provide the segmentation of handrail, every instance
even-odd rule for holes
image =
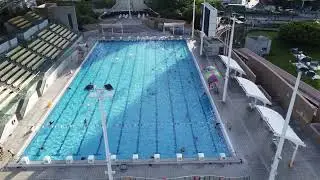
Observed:
[[[232,177],[223,176],[211,175],[190,175],[188,176],[170,177],[169,178],[165,177],[159,178],[153,178],[141,177],[127,176],[115,177],[116,179],[131,180],[140,180],[138,179],[145,180],[175,180],[182,179],[184,180],[189,178],[190,179],[194,180],[209,179],[213,180],[215,179],[219,179],[238,180],[250,180],[250,176],[246,176]]]

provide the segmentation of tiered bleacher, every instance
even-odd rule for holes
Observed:
[[[31,26],[34,22],[42,20],[43,18],[31,11],[29,11],[23,16],[19,16],[9,19],[8,22],[10,25],[16,28],[21,30],[26,28],[31,27]]]
[[[25,47],[20,45],[6,53],[4,59],[0,63],[0,78],[1,82],[9,86],[13,89],[22,89],[32,81],[40,72],[39,68],[43,63],[47,61],[56,59],[71,42],[79,36],[62,25],[53,24],[48,28],[43,30],[37,34],[36,38]],[[7,89],[4,94],[9,93],[9,89]],[[0,102],[2,102],[0,97]],[[45,69],[41,71],[45,71]],[[49,66],[48,64],[45,65]]]
[[[9,20],[7,23],[20,29],[22,33],[32,30],[33,34],[27,33],[29,38],[20,39],[19,43],[13,46],[4,53],[0,55],[0,121],[11,121],[12,125],[14,125],[15,118],[19,119],[23,118],[30,97],[34,95],[38,97],[38,93],[46,82],[46,76],[50,76],[49,69],[54,69],[60,65],[65,59],[65,57],[60,58],[66,51],[71,46],[78,40],[79,36],[77,33],[73,32],[63,25],[57,24],[46,25],[41,28],[38,26],[32,26],[33,21],[41,20],[43,18],[31,11],[22,16],[18,16]],[[0,125],[0,133],[4,132],[7,122],[2,122]],[[3,134],[0,134],[0,144],[3,140]],[[11,118],[6,118],[10,115]]]

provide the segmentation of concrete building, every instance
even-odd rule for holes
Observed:
[[[75,8],[74,6],[59,6],[55,3],[46,3],[41,5],[40,5],[35,8],[41,15],[46,16],[47,16],[50,21],[56,22],[62,24],[66,26],[74,31],[78,32],[78,26]]]
[[[259,55],[261,56],[266,55],[268,55],[270,53],[271,45],[272,41],[268,38],[264,36],[247,36],[245,42],[245,48],[247,48]]]

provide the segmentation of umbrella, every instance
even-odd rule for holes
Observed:
[[[217,77],[214,73],[208,72],[204,74],[206,75],[205,76],[206,78],[208,83],[218,82],[218,78]]]

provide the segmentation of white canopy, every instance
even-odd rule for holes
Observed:
[[[251,81],[241,77],[236,77],[236,79],[242,88],[245,92],[248,97],[252,97],[263,102],[265,106],[266,104],[270,105],[272,104],[261,91],[258,86]]]
[[[273,132],[275,136],[281,136],[283,126],[285,121],[281,115],[277,112],[269,108],[262,106],[257,105],[256,108],[263,118],[263,120],[267,123],[269,127]],[[289,140],[297,145],[303,146],[305,147],[306,146],[304,143],[296,134],[292,129],[290,126],[289,126],[287,130],[285,138]]]
[[[230,69],[232,69],[240,73],[241,74],[246,74],[244,71],[234,59],[230,58]],[[227,66],[228,62],[228,57],[223,55],[219,55],[219,56],[225,65]]]

